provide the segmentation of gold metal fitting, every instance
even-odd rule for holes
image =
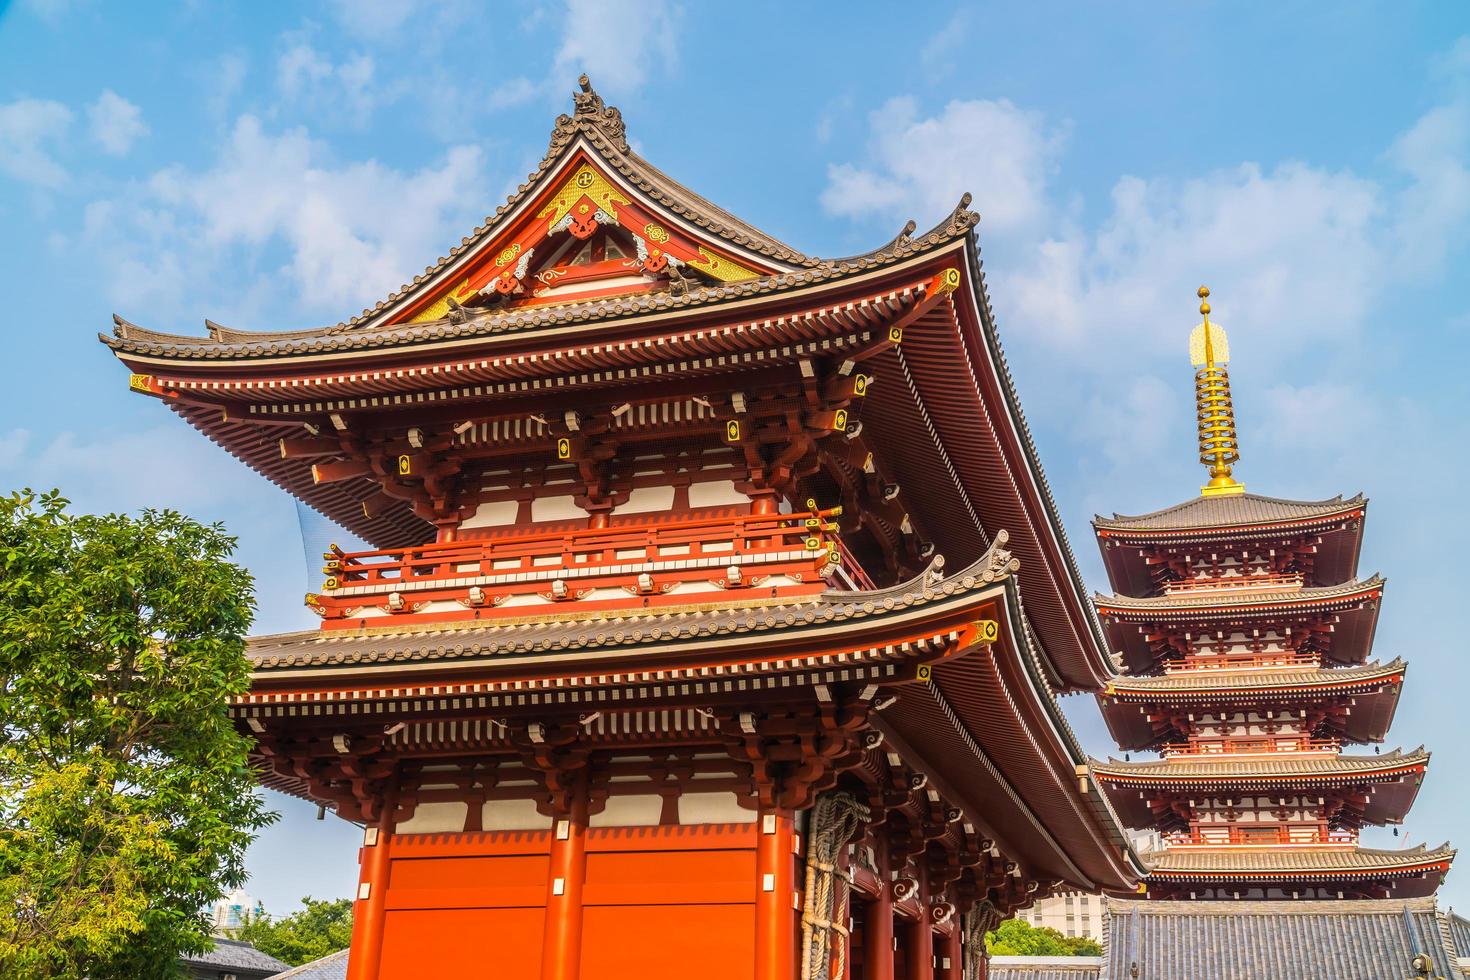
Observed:
[[[1210,306],[1205,300],[1211,294],[1207,286],[1200,286],[1198,292],[1202,321],[1191,333],[1189,341],[1191,360],[1197,369],[1195,379],[1199,461],[1208,468],[1210,479],[1200,490],[1206,496],[1244,493],[1244,486],[1232,478],[1232,467],[1239,459],[1238,445],[1229,377],[1226,367],[1229,357],[1228,338],[1222,326],[1209,320]]]

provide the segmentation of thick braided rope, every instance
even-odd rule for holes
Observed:
[[[842,849],[869,815],[868,808],[846,793],[830,793],[820,796],[812,810],[809,826],[802,924],[803,942],[801,980],[828,980],[844,972],[847,954],[847,919],[851,876],[838,867]]]

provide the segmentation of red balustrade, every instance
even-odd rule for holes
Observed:
[[[1313,846],[1353,846],[1359,842],[1359,834],[1354,831],[1328,829],[1325,825],[1280,823],[1264,825],[1244,826],[1236,824],[1211,827],[1196,826],[1188,832],[1165,835],[1165,843],[1172,848],[1241,846],[1269,846],[1290,845]]]
[[[523,597],[505,611],[524,614],[526,601],[575,602],[592,595],[585,608],[668,605],[682,584],[702,583],[695,591],[759,588],[778,575],[780,592],[810,592],[826,587],[821,573],[844,560],[830,519],[841,514],[836,509],[790,514],[743,515],[516,535],[488,539],[430,543],[409,548],[348,553],[334,547],[326,556],[324,592],[307,597],[307,603],[324,617],[324,627],[380,625],[383,615],[406,614],[421,620],[484,618],[513,597]]]
[[[1215,755],[1282,753],[1303,753],[1312,752],[1335,753],[1341,750],[1340,740],[1333,738],[1324,739],[1301,736],[1259,736],[1246,738],[1224,739],[1198,739],[1180,743],[1170,743],[1161,747],[1161,752],[1167,757],[1194,757]]]
[[[1290,573],[1252,573],[1240,575],[1225,575],[1169,580],[1162,583],[1165,594],[1226,591],[1286,591],[1303,587],[1305,578],[1300,572]]]

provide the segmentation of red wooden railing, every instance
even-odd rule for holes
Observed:
[[[1305,579],[1301,572],[1289,573],[1253,573],[1233,575],[1209,576],[1169,580],[1163,583],[1164,593],[1169,594],[1190,592],[1241,591],[1285,591],[1302,587]]]
[[[1312,653],[1292,651],[1276,651],[1272,652],[1253,652],[1206,655],[1192,655],[1170,661],[1166,665],[1166,670],[1173,672],[1184,670],[1225,670],[1260,667],[1280,667],[1313,668],[1321,665],[1320,657]]]
[[[841,511],[821,510],[794,514],[741,515],[599,528],[584,528],[465,541],[430,543],[409,548],[348,553],[334,547],[326,556],[324,592],[306,600],[328,621],[392,613],[414,613],[425,604],[455,602],[458,609],[436,609],[433,618],[481,618],[475,609],[489,610],[514,595],[538,594],[552,601],[573,601],[597,589],[623,589],[625,605],[649,605],[640,596],[658,597],[686,582],[716,582],[723,588],[747,588],[778,575],[809,589],[822,587],[821,571],[843,561],[830,520]]]
[[[1284,824],[1249,826],[1232,825],[1207,829],[1197,827],[1188,832],[1165,835],[1165,842],[1170,847],[1254,846],[1291,845],[1357,845],[1360,836],[1354,831],[1331,830],[1319,825]]]
[[[1191,757],[1238,754],[1329,752],[1340,752],[1341,745],[1340,740],[1331,738],[1322,739],[1303,736],[1260,736],[1247,738],[1201,739],[1180,743],[1172,743],[1162,746],[1161,751],[1166,757]]]

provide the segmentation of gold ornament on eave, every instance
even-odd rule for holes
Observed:
[[[1199,460],[1208,470],[1210,479],[1200,490],[1206,496],[1244,493],[1244,485],[1232,478],[1232,466],[1240,459],[1227,365],[1229,358],[1228,340],[1224,328],[1209,320],[1208,287],[1202,285],[1198,291],[1202,321],[1191,333],[1189,343],[1191,360],[1196,369],[1195,381]]]

